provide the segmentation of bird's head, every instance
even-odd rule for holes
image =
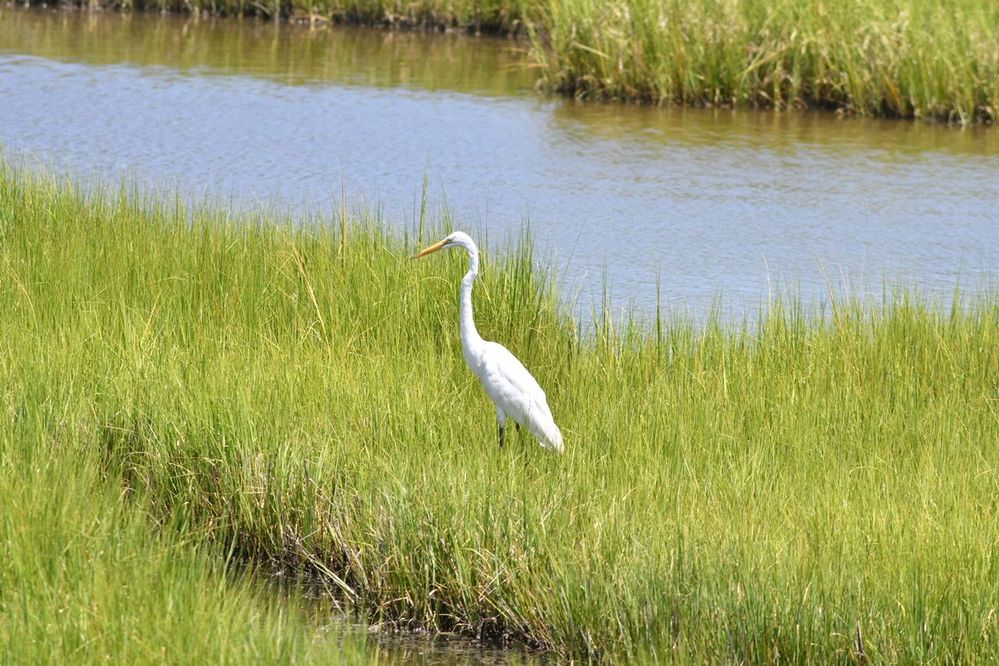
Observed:
[[[472,238],[463,232],[458,231],[450,234],[443,239],[424,249],[411,258],[419,258],[433,253],[443,249],[457,246],[462,247],[471,253],[477,253],[477,249]]]

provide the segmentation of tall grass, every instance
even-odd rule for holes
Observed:
[[[603,3],[586,0],[552,0],[538,5],[537,18],[543,32],[536,40],[535,54],[544,66],[540,69],[549,87],[579,96],[633,99],[701,105],[749,105],[781,108],[811,106],[830,107],[862,114],[969,121],[994,120],[999,99],[999,4],[985,0],[889,0],[830,3],[819,0],[697,0],[693,2],[632,0],[624,3]]]
[[[207,663],[364,663],[372,655],[362,636],[330,637],[323,635],[299,595],[268,592],[242,569],[227,564],[224,552],[201,536],[201,527],[163,513],[150,516],[148,499],[129,491],[101,458],[102,451],[78,429],[78,412],[87,410],[68,370],[72,351],[50,348],[46,356],[21,353],[9,331],[24,322],[16,320],[5,322],[0,399],[0,662],[15,664],[71,663],[176,664]]]
[[[456,288],[465,267],[462,256],[406,261],[419,240],[391,234],[360,218],[326,224],[246,219],[103,191],[84,196],[65,183],[25,177],[6,168],[0,174],[0,321],[0,380],[6,398],[4,461],[27,458],[59,472],[32,478],[24,506],[33,506],[77,466],[92,464],[102,475],[98,506],[147,498],[143,538],[100,542],[185,577],[207,565],[142,554],[190,534],[244,562],[278,562],[319,582],[377,622],[460,632],[499,642],[515,639],[570,655],[721,661],[969,661],[990,657],[997,649],[996,501],[999,476],[999,302],[986,296],[969,307],[935,308],[903,294],[881,307],[839,302],[827,318],[807,318],[795,307],[775,308],[752,330],[662,322],[660,329],[606,323],[583,337],[560,309],[550,281],[537,273],[529,246],[502,256],[487,255],[475,299],[480,331],[520,355],[545,388],[567,444],[565,457],[546,455],[526,433],[497,448],[491,406],[460,358],[456,320]],[[58,617],[58,600],[39,581],[39,609]],[[74,569],[51,589],[80,584],[89,571]],[[86,505],[95,492],[87,485],[66,490]],[[42,540],[36,551],[51,559],[59,545]],[[206,602],[191,593],[176,600],[179,608]],[[22,531],[32,508],[10,517]],[[27,424],[16,417],[20,407],[37,416]],[[79,443],[77,448],[46,444],[60,438]],[[8,617],[19,606],[1,596]],[[128,607],[108,611],[122,623]]]

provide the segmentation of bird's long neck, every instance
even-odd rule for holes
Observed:
[[[471,247],[468,251],[469,257],[469,269],[462,281],[460,291],[460,334],[463,352],[466,358],[469,359],[472,351],[482,343],[482,339],[476,328],[473,317],[472,294],[473,284],[478,272],[479,262],[477,250]]]

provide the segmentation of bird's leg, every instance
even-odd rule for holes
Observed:
[[[504,444],[504,436],[506,421],[506,416],[504,412],[497,407],[498,436],[500,449]]]

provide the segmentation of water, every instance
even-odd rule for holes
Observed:
[[[958,284],[969,295],[994,286],[999,252],[999,140],[993,129],[836,118],[832,115],[663,109],[618,105],[586,105],[537,97],[523,44],[503,40],[342,29],[313,30],[252,21],[235,22],[0,9],[0,153],[89,177],[130,180],[158,190],[176,187],[192,197],[224,198],[239,208],[270,207],[329,212],[345,191],[353,204],[378,207],[389,224],[413,225],[425,175],[436,199],[447,201],[459,225],[499,246],[517,239],[527,223],[544,256],[550,257],[567,297],[585,318],[607,289],[614,307],[654,313],[658,284],[665,307],[701,317],[717,302],[738,318],[787,288],[814,305],[840,289],[877,295],[887,282],[948,298]]]

